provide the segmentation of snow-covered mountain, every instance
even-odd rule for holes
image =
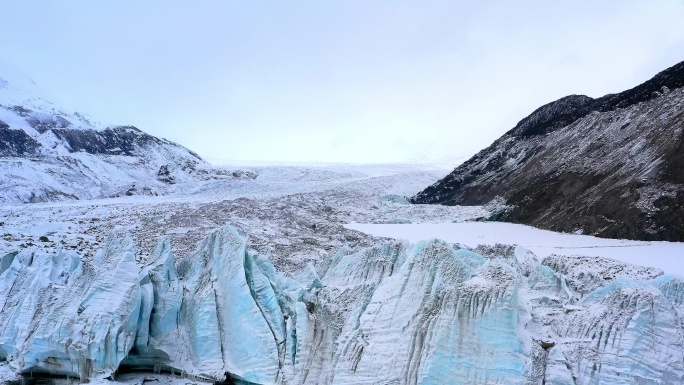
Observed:
[[[580,232],[606,237],[651,240],[684,241],[684,61],[660,73],[647,82],[629,90],[595,99],[581,95],[571,95],[541,107],[488,147],[455,169],[452,173],[415,196],[413,202],[452,205],[481,205],[496,199],[509,205],[509,209],[498,215],[498,219],[528,224],[557,231]]]
[[[13,72],[6,66],[0,66],[0,202],[8,203],[31,202],[72,199],[86,199],[136,194],[154,195],[167,193],[178,187],[173,184],[224,177],[219,171],[215,170],[195,153],[175,143],[149,135],[132,126],[103,126],[76,112],[69,112],[59,108],[46,99],[32,81]]]

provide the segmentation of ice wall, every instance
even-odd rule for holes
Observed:
[[[52,254],[28,249],[0,257],[0,355],[16,372],[52,374],[83,378],[105,376],[126,369],[173,372],[211,381],[229,378],[242,383],[271,384],[642,384],[679,383],[684,376],[684,279],[611,260],[551,256],[542,261],[525,249],[506,246],[480,247],[474,252],[437,240],[413,244],[382,240],[374,247],[356,251],[340,250],[322,277],[310,267],[293,278],[279,273],[266,257],[249,252],[246,239],[229,226],[212,232],[183,258],[175,258],[169,238],[162,238],[142,267],[135,260],[133,242],[125,232],[115,231],[92,261],[62,250]]]
[[[119,232],[114,232],[108,238],[104,246],[90,262],[84,263],[73,253],[59,250],[55,256],[32,250],[25,250],[13,256],[7,255],[3,257],[3,265],[9,262],[9,266],[0,276],[0,299],[4,305],[0,314],[0,352],[21,373],[47,373],[86,378],[95,373],[109,373],[115,370],[131,348],[135,340],[141,301],[141,294],[138,276],[139,268],[135,261],[132,239]]]
[[[456,249],[451,245],[438,240],[412,246],[405,244],[391,244],[338,258],[323,279],[324,287],[319,294],[318,318],[309,337],[317,344],[316,337],[334,348],[324,352],[330,357],[317,357],[323,364],[311,365],[306,376],[299,376],[302,383],[368,384],[377,383],[413,384],[422,383],[441,383],[448,378],[450,383],[524,383],[525,366],[524,347],[518,335],[518,323],[515,269],[498,261],[489,261],[475,253]],[[317,337],[327,333],[331,337]]]

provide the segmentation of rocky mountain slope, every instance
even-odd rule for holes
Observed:
[[[196,154],[178,144],[149,135],[132,126],[117,126],[105,127],[76,112],[66,112],[48,101],[31,81],[11,73],[9,77],[0,65],[0,203],[12,203],[75,199],[85,199],[138,194],[154,195],[166,193],[178,188],[173,185],[179,183],[224,177]]]
[[[449,175],[413,197],[411,202],[450,205],[475,205],[484,204],[498,198],[510,206],[497,218],[559,231],[587,233],[607,237],[655,240],[684,241],[684,87],[684,61],[658,74],[650,80],[629,90],[595,99],[581,95],[572,95],[540,107],[491,145],[458,167]]]

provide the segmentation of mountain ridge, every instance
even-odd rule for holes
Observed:
[[[684,190],[682,169],[684,148],[684,61],[661,72],[646,82],[623,92],[595,99],[581,95],[571,95],[540,107],[489,146],[458,167],[446,177],[412,197],[412,203],[459,205],[481,205],[500,196],[510,207],[494,219],[527,224],[551,230],[593,234],[598,236],[650,240],[684,241]]]
[[[663,87],[669,90],[684,87],[684,61],[667,68],[642,84],[622,92],[614,94],[608,94],[595,99],[585,95],[569,95],[542,106],[523,119],[511,130],[507,134],[518,136],[543,134],[572,123],[592,112],[606,112],[621,108],[625,108],[658,97],[660,93],[664,92]]]
[[[0,66],[0,203],[30,203],[57,200],[104,198],[125,195],[162,195],[183,189],[174,185],[203,180],[231,178],[227,171],[214,168],[194,152],[176,143],[150,135],[131,125],[105,126],[78,112],[69,112],[48,101],[33,81],[18,75],[16,71],[9,71],[11,76],[5,76],[3,71],[6,66]]]

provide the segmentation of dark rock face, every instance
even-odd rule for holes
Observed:
[[[684,241],[684,61],[664,71],[645,83],[627,91],[594,99],[584,96],[572,95],[542,106],[491,145],[457,168],[449,175],[413,197],[411,202],[453,205],[482,205],[500,196],[510,207],[496,218],[502,220],[528,224],[553,230],[571,232],[577,231],[607,237],[652,240]]]
[[[582,95],[571,95],[545,105],[537,109],[530,115],[519,122],[508,134],[515,137],[525,137],[546,134],[558,128],[564,127],[594,111],[601,112],[613,111],[619,108],[623,109],[653,99],[670,90],[684,87],[684,61],[674,66],[658,74],[653,78],[643,84],[618,94],[610,94],[597,99]]]
[[[122,155],[132,156],[141,155],[138,150],[152,144],[171,144],[171,142],[149,135],[140,130],[135,127],[129,126],[121,126],[106,129],[101,131],[89,130],[67,129],[58,128],[51,131],[60,139],[63,139],[68,145],[73,152],[83,151],[93,154]],[[199,156],[191,152],[189,152],[199,160]]]
[[[56,123],[48,125],[47,123],[34,122],[29,115],[27,121],[30,125],[42,134],[50,130],[57,139],[63,141],[70,152],[84,152],[97,155],[116,155],[137,156],[144,155],[144,149],[151,145],[161,145],[178,146],[171,142],[145,133],[135,127],[129,126],[122,126],[107,128],[103,130],[64,128],[69,122],[61,122],[59,117],[54,118]],[[40,156],[41,144],[21,129],[14,129],[0,120],[0,157],[17,157]],[[186,149],[186,151],[198,161],[202,159],[196,154]],[[13,110],[27,111],[23,108],[14,107]]]
[[[0,156],[5,157],[14,157],[35,155],[38,153],[40,146],[36,141],[22,130],[12,129],[6,124],[0,121]]]
[[[174,184],[176,183],[175,179],[171,174],[168,165],[162,165],[159,170],[157,175],[157,179],[162,182],[169,184]]]
[[[590,97],[583,95],[571,95],[545,105],[535,110],[532,114],[520,121],[510,133],[514,137],[527,137],[545,134],[559,128],[567,125],[588,114],[594,106],[595,100]]]

